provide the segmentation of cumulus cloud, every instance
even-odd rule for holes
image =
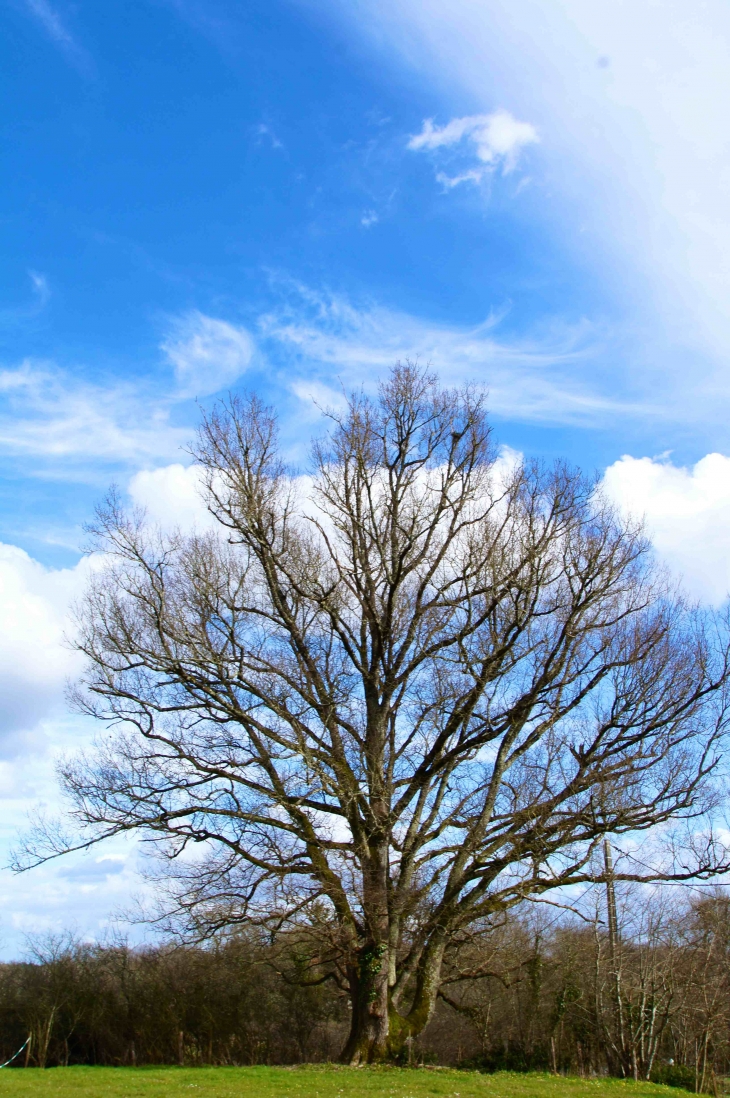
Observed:
[[[185,530],[202,530],[210,526],[213,521],[201,497],[201,468],[194,465],[185,467],[178,462],[149,471],[141,471],[133,476],[128,487],[128,492],[134,504],[144,509],[150,520],[166,531],[176,527]]]
[[[90,720],[67,714],[63,697],[66,681],[78,677],[83,659],[66,644],[74,629],[68,609],[84,588],[94,562],[84,558],[73,568],[46,568],[18,547],[0,543],[0,797],[0,954],[6,958],[19,956],[28,934],[74,930],[93,939],[101,938],[113,928],[113,909],[128,904],[130,897],[145,886],[137,871],[137,842],[130,837],[119,837],[100,851],[75,855],[16,878],[6,869],[22,823],[42,805],[51,817],[61,810],[54,763],[61,757],[91,744],[93,729]]]
[[[456,118],[443,126],[435,126],[432,119],[426,120],[420,133],[411,137],[407,147],[413,151],[451,148],[466,142],[485,168],[481,169],[472,168],[452,177],[440,172],[437,178],[451,188],[463,182],[480,182],[486,171],[500,165],[506,174],[515,168],[521,150],[539,140],[535,127],[529,123],[519,121],[508,111],[501,109],[492,113]]]
[[[0,955],[17,958],[28,934],[74,930],[96,940],[109,932],[113,923],[112,910],[125,904],[144,884],[137,872],[137,842],[129,837],[117,839],[100,851],[76,855],[16,878],[6,869],[22,823],[42,805],[52,817],[61,810],[54,763],[61,757],[91,744],[93,730],[90,720],[66,713],[63,695],[66,681],[78,677],[83,659],[66,644],[74,629],[68,609],[84,588],[94,562],[84,558],[74,568],[46,568],[18,547],[0,543],[0,797]]]
[[[174,322],[168,335],[161,344],[161,348],[174,367],[179,396],[183,398],[209,395],[231,386],[251,364],[254,354],[254,343],[246,329],[192,310]]]
[[[140,856],[138,841],[129,836],[105,843],[103,849],[71,855],[18,876],[5,869],[0,872],[3,886],[0,890],[0,955],[5,959],[16,959],[28,950],[28,937],[62,934],[70,932],[87,941],[99,941],[119,933],[120,928],[116,913],[128,909],[133,896],[145,893],[145,881],[138,871]],[[23,784],[22,795],[17,793],[4,803],[5,814],[12,824],[7,829],[0,825],[0,858],[5,865],[17,840],[13,832],[18,823],[41,797],[53,812],[57,798],[52,760],[50,756],[45,765],[29,767],[37,775],[42,769],[42,780]],[[123,926],[132,941],[152,937],[145,929]],[[69,751],[78,746],[78,739],[72,739],[64,745]],[[20,768],[17,764],[13,770],[16,783]]]
[[[690,468],[676,466],[661,459],[624,457],[607,468],[603,481],[608,496],[625,512],[645,519],[647,529],[658,554],[675,573],[682,577],[685,586],[694,597],[716,604],[724,600],[730,592],[730,458],[719,453],[712,453],[705,456]]]
[[[88,561],[84,560],[71,569],[47,569],[16,546],[0,544],[0,698],[0,734],[29,731],[61,703],[64,681],[78,671],[78,657],[64,645],[64,634],[70,627],[68,612],[71,601],[80,592],[88,574]]]

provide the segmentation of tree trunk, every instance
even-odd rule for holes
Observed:
[[[401,1014],[394,1006],[389,991],[387,948],[383,945],[365,947],[360,953],[357,967],[353,966],[350,978],[352,1013],[350,1033],[341,1057],[342,1062],[354,1065],[388,1060],[401,1062],[411,1054],[412,1040],[421,1034],[432,1017],[438,992],[445,943],[439,939],[424,954],[417,975],[414,995],[408,1014]]]
[[[352,966],[349,975],[352,1014],[350,1032],[341,1056],[342,1062],[355,1066],[364,1063],[371,1063],[388,1058],[389,1017],[388,1012],[388,967],[385,956],[388,947],[383,944],[370,943],[359,951],[356,964]]]
[[[445,934],[439,934],[424,951],[417,973],[415,992],[411,1007],[405,1017],[391,1010],[389,1046],[391,1057],[400,1059],[408,1042],[422,1033],[430,1021],[434,1011],[440,983],[445,946]]]
[[[46,1067],[48,1053],[54,1021],[57,1009],[55,1004],[50,1012],[45,1025],[39,1022],[38,1029],[38,1038],[36,1043],[37,1047],[36,1059],[40,1068]]]

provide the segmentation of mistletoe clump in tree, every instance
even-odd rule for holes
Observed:
[[[676,851],[651,865],[623,860],[614,879],[683,879],[722,870],[727,857],[699,817],[712,805],[712,777],[726,724],[727,644],[719,624],[683,602],[657,573],[639,527],[618,517],[589,480],[566,467],[506,462],[494,451],[479,392],[443,390],[433,377],[411,366],[398,366],[372,399],[356,393],[313,449],[312,468],[305,476],[289,471],[278,453],[275,416],[256,399],[230,398],[204,419],[196,451],[213,529],[165,536],[112,500],[100,513],[96,533],[104,558],[79,609],[78,646],[88,663],[77,697],[82,708],[111,726],[92,755],[63,765],[61,775],[79,831],[73,838],[47,829],[29,844],[35,861],[124,832],[139,831],[155,844],[169,868],[167,895],[179,924],[200,935],[249,924],[318,935],[316,979],[335,978],[352,1001],[351,1029],[342,1057],[352,1064],[397,1055],[431,1018],[448,957],[475,927],[484,932],[510,906],[606,875],[595,855],[606,836],[630,836],[658,827]],[[194,842],[203,844],[200,858],[180,857]]]

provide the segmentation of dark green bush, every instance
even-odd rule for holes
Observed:
[[[694,1092],[696,1084],[696,1074],[694,1069],[684,1065],[663,1063],[653,1067],[651,1074],[651,1082],[688,1090]]]

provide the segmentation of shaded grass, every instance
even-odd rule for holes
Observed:
[[[226,1068],[109,1068],[77,1067],[45,1069],[7,1069],[0,1072],[0,1097],[57,1095],[72,1098],[683,1098],[685,1091],[647,1083],[557,1077],[539,1073],[521,1074],[502,1072],[491,1075],[441,1069],[418,1069],[378,1068],[352,1069],[329,1066]]]

